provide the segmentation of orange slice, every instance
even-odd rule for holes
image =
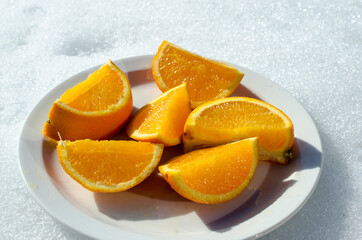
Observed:
[[[258,142],[256,138],[251,138],[211,148],[200,149],[177,157],[169,163],[159,166],[159,170],[164,178],[176,192],[188,199],[200,203],[211,204],[224,202],[232,199],[239,195],[248,185],[254,175],[258,162]]]
[[[84,138],[95,139],[108,139],[118,132],[125,124],[131,114],[133,106],[132,96],[129,82],[125,74],[115,65],[110,60],[98,70],[90,75],[87,79],[68,90],[58,99],[53,104],[48,115],[49,120],[44,124],[43,135],[59,141],[58,131],[62,139],[71,140],[86,139]]]
[[[191,107],[193,108],[207,101],[228,96],[236,89],[244,75],[232,66],[218,61],[210,60],[189,52],[177,46],[166,41],[163,41],[158,50],[152,62],[152,72],[156,83],[160,90],[164,92],[187,81],[187,85],[191,102]]]
[[[167,146],[173,146],[181,143],[181,139],[182,137],[184,124],[188,116],[191,111],[189,97],[187,91],[186,84],[182,84],[167,91],[137,111],[135,115],[127,126],[127,133],[129,137],[141,141],[146,141],[156,143],[161,143]]]
[[[117,192],[126,190],[138,184],[148,177],[152,173],[159,163],[163,150],[163,145],[131,141],[97,141],[86,139],[87,140],[69,141],[58,141],[57,150],[59,161],[66,173],[79,183],[89,190],[96,192]]]
[[[294,137],[292,121],[282,111],[271,105],[257,99],[242,97],[232,97],[211,101],[200,106],[192,111],[185,124],[183,142],[185,152],[198,148],[209,146],[213,146],[251,137],[258,137],[260,148],[260,160],[269,160],[281,163],[286,163],[291,156],[288,150],[292,147]]]

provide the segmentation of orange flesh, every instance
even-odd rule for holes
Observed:
[[[214,105],[211,107],[204,110],[196,120],[196,125],[200,127],[198,131],[208,133],[210,128],[217,129],[221,131],[236,129],[243,130],[244,136],[241,137],[251,137],[258,136],[260,145],[266,146],[265,147],[270,150],[279,149],[285,145],[288,137],[284,120],[279,116],[267,108],[251,102],[231,101]]]
[[[148,104],[139,111],[138,115],[136,115],[130,124],[133,129],[137,129],[140,134],[158,134],[167,138],[180,138],[183,133],[183,128],[186,120],[191,110],[186,88],[185,86],[181,86],[169,91],[165,96],[158,99],[158,100]]]
[[[105,141],[92,143],[88,140],[78,141],[66,146],[67,152],[67,159],[74,169],[87,179],[95,183],[100,182],[107,185],[115,184],[128,181],[141,173],[151,162],[153,154],[154,148],[153,144],[129,141],[125,142],[115,141]]]
[[[172,169],[176,168],[180,168],[180,175],[186,185],[191,189],[206,194],[222,194],[230,192],[239,187],[245,180],[248,176],[253,162],[253,155],[252,144],[249,140],[241,143],[237,148],[233,145],[224,145],[214,148],[205,149],[194,151],[182,156],[168,164],[168,167]]]
[[[236,69],[233,69],[212,61],[206,61],[206,59],[181,49],[176,48],[168,44],[164,49],[162,55],[159,60],[159,72],[163,79],[168,80],[164,82],[169,89],[187,81],[190,98],[194,101],[202,101],[214,98],[220,94],[226,87],[234,82],[236,77],[240,74]]]
[[[175,94],[175,92],[171,92],[168,96],[167,98],[163,98],[156,102],[152,104],[149,104],[140,114],[135,120],[134,125],[139,131],[141,133],[146,133],[151,134],[157,132],[160,128],[163,123],[165,119],[165,115],[168,113],[165,110],[165,106],[168,106],[172,98]]]
[[[119,77],[117,72],[107,65],[103,65],[100,69],[90,75],[87,80],[80,83],[72,88],[68,90],[61,96],[60,100],[69,106],[76,109],[83,111],[93,111],[106,110],[111,108],[113,104],[117,103],[123,94],[124,90],[122,79]]]

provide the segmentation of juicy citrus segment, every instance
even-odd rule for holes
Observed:
[[[183,155],[176,158],[167,164],[159,166],[159,170],[165,179],[175,191],[186,198],[196,202],[210,204],[228,201],[237,196],[245,189],[250,182],[255,172],[258,162],[258,142],[256,138],[251,138],[219,146],[197,150]]]
[[[87,140],[69,141],[59,141],[57,147],[58,157],[61,164],[66,173],[79,183],[89,190],[97,192],[117,192],[126,190],[138,184],[148,177],[152,173],[159,163],[163,150],[163,144],[155,144],[132,141],[97,141],[86,139]]]
[[[120,99],[124,92],[124,74],[120,78],[119,74],[120,74],[118,70],[113,70],[110,62],[107,64],[103,65],[100,69],[89,76],[86,81],[81,82],[72,88],[68,90],[61,96],[60,101],[66,104],[70,107],[83,111],[93,111],[106,110],[111,109],[114,105],[118,103]]]
[[[213,146],[251,137],[258,137],[260,148],[260,159],[275,161],[282,163],[287,163],[286,153],[292,146],[294,138],[293,125],[290,119],[280,110],[275,107],[260,100],[243,97],[231,97],[222,99],[211,101],[200,106],[193,111],[189,116],[185,124],[183,137],[184,149],[186,152],[197,148],[201,148],[207,146]]]
[[[189,98],[186,86],[186,84],[182,84],[167,91],[137,111],[135,115],[127,126],[127,133],[129,137],[141,141],[146,141],[156,143],[161,143],[167,146],[173,146],[181,143],[184,125],[188,116],[191,111]]]
[[[58,132],[63,139],[70,140],[87,139],[106,139],[111,137],[119,131],[125,124],[131,114],[133,106],[132,96],[129,82],[125,74],[115,65],[111,61],[107,61],[100,69],[93,73],[85,80],[67,91],[58,99],[53,103],[48,116],[49,120],[44,124],[43,135],[59,141]]]
[[[191,107],[193,108],[209,100],[225,97],[231,94],[237,87],[244,75],[233,67],[227,64],[207,59],[187,51],[177,46],[166,41],[163,41],[158,50],[153,60],[152,67],[153,76],[160,90],[164,92],[186,81],[191,101]]]

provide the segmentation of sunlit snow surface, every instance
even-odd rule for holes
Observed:
[[[361,214],[362,132],[361,128],[362,110],[362,77],[361,72],[362,42],[361,1],[355,1],[261,1],[97,1],[17,1],[1,0],[0,5],[0,151],[1,158],[0,179],[0,239],[84,239],[82,237],[59,224],[37,205],[28,192],[20,174],[18,163],[18,142],[21,129],[27,116],[35,105],[47,92],[67,78],[83,70],[108,60],[155,53],[161,41],[165,39],[204,56],[237,64],[249,68],[266,76],[287,90],[300,101],[315,121],[322,139],[324,158],[323,171],[318,185],[312,197],[301,211],[283,226],[261,239],[359,239],[362,235]]]

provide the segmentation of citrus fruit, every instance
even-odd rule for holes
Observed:
[[[217,145],[251,137],[259,137],[260,160],[269,160],[281,163],[287,163],[290,154],[289,150],[292,146],[294,138],[293,125],[291,121],[282,111],[271,105],[260,100],[246,97],[229,97],[208,102],[193,110],[185,123],[183,141],[185,152],[198,148]]]
[[[254,175],[258,162],[258,142],[257,138],[251,138],[219,146],[197,150],[185,154],[178,157],[166,164],[159,166],[159,170],[164,178],[176,192],[188,199],[200,203],[211,204],[224,202],[236,197],[247,187]]]
[[[59,140],[57,150],[59,161],[66,173],[79,183],[89,190],[96,192],[117,192],[126,190],[138,184],[148,177],[152,173],[159,163],[163,150],[163,144],[156,144],[132,141],[124,141],[106,140],[100,141],[85,139],[87,140],[68,141]]]
[[[63,139],[70,140],[87,139],[106,139],[111,137],[123,127],[131,114],[133,106],[132,96],[129,82],[125,74],[110,60],[99,69],[87,77],[87,79],[68,90],[58,99],[53,103],[48,116],[49,120],[45,124],[43,130],[43,135],[59,141],[58,132]]]
[[[191,107],[193,108],[209,100],[216,99],[228,96],[236,89],[244,75],[235,68],[225,63],[207,59],[192,53],[166,41],[163,41],[153,59],[152,66],[152,72],[156,83],[160,90],[164,92],[186,81],[191,101]]]
[[[167,146],[173,146],[181,143],[185,121],[191,111],[189,98],[186,86],[186,84],[182,84],[167,91],[138,110],[135,115],[131,120],[127,127],[127,132],[128,136],[136,140],[157,143],[161,143]]]

